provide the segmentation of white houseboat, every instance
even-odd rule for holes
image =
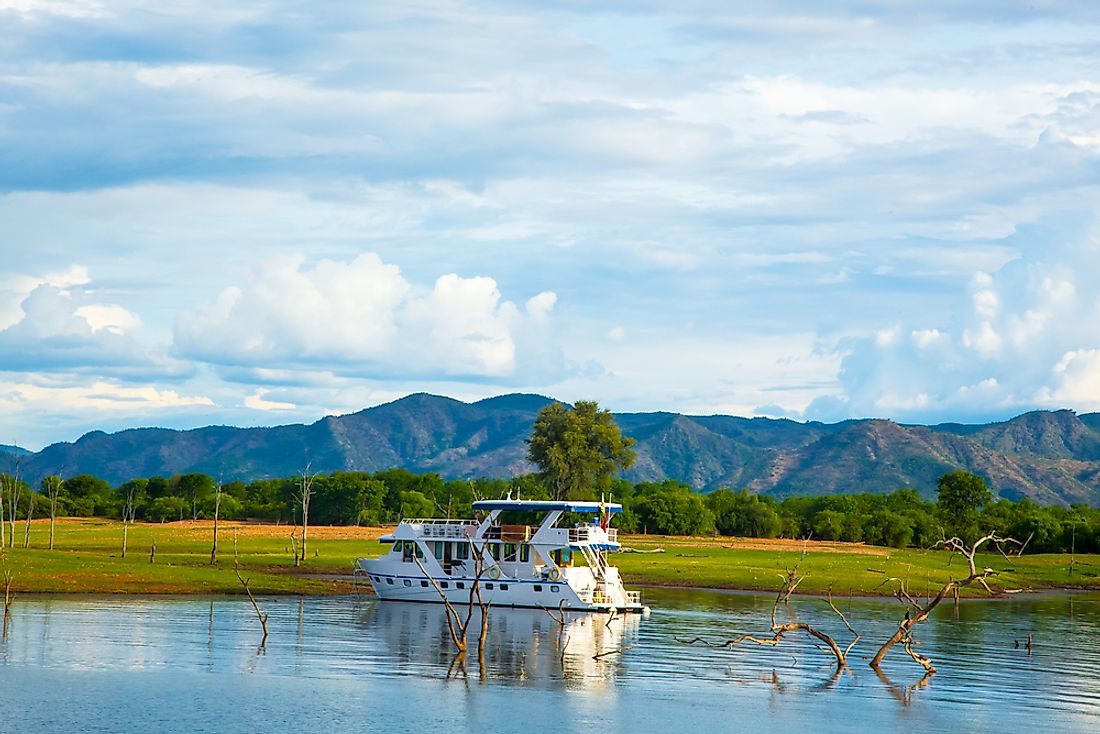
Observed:
[[[619,549],[616,530],[609,527],[611,515],[622,512],[622,506],[614,503],[504,499],[474,502],[474,511],[487,513],[482,520],[406,519],[379,541],[392,545],[389,551],[374,559],[361,558],[356,561],[356,574],[367,576],[380,599],[441,603],[441,593],[453,604],[467,604],[481,558],[480,592],[485,602],[498,606],[596,611],[645,612],[639,592],[624,589],[617,567],[608,564],[607,553]],[[577,513],[594,519],[567,527],[557,526],[565,513]],[[508,525],[500,522],[501,514],[507,512]],[[516,518],[532,520],[530,524],[520,524]]]

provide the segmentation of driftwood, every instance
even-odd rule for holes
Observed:
[[[913,628],[928,617],[949,595],[957,602],[960,589],[976,583],[988,593],[994,594],[986,580],[997,573],[993,568],[977,569],[975,557],[980,548],[987,543],[992,543],[1003,556],[1008,557],[1004,547],[1009,544],[1017,546],[1017,556],[1026,544],[1011,538],[1002,537],[994,533],[989,533],[968,546],[958,536],[941,540],[936,546],[945,548],[966,559],[969,573],[963,578],[948,580],[932,598],[923,604],[909,592],[905,581],[901,582],[895,596],[906,605],[905,613],[895,633],[884,643],[870,662],[870,666],[877,670],[888,653],[894,646],[900,643],[907,654],[929,674],[936,672],[931,659],[917,652],[912,634]]]

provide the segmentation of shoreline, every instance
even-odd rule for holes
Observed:
[[[0,572],[9,573],[13,594],[88,594],[177,597],[242,596],[246,593],[233,569],[237,562],[254,595],[333,596],[356,594],[353,560],[381,553],[378,539],[388,528],[311,526],[307,557],[294,563],[292,527],[226,522],[220,527],[218,561],[211,565],[212,529],[209,521],[129,525],[128,555],[121,554],[122,524],[109,519],[58,519],[54,550],[48,550],[48,522],[33,521],[28,546],[0,550]],[[799,565],[803,578],[799,596],[890,599],[901,582],[915,595],[924,596],[963,571],[958,559],[945,551],[889,548],[850,543],[772,539],[632,535],[622,537],[623,545],[640,552],[615,553],[613,560],[628,587],[689,589],[774,595],[787,569]],[[990,582],[998,594],[992,598],[977,587],[964,590],[963,599],[1001,599],[1034,594],[1100,591],[1100,555],[1038,554],[1007,558],[994,554],[980,554],[979,563],[1000,571]],[[360,593],[373,594],[360,579]]]

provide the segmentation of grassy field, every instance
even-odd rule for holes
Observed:
[[[906,581],[911,592],[923,594],[927,589],[936,590],[950,578],[966,576],[966,560],[945,551],[903,550],[848,543],[777,540],[627,536],[623,545],[640,550],[664,549],[663,553],[621,553],[614,559],[627,583],[760,590],[778,590],[784,570],[800,561],[805,547],[806,554],[798,570],[806,578],[798,588],[801,593],[825,593],[831,588],[836,595],[891,595],[901,579]],[[977,556],[978,568],[991,567],[1001,572],[989,582],[994,590],[1035,590],[1057,588],[1100,588],[1100,556],[1076,555],[1071,576],[1069,554],[1043,554],[1007,559],[996,552]],[[965,595],[983,595],[981,588],[963,590]]]
[[[174,594],[235,594],[244,592],[233,570],[234,534],[243,573],[256,593],[325,594],[352,592],[348,578],[356,557],[377,555],[386,547],[376,542],[384,528],[311,527],[307,560],[300,569],[293,566],[289,526],[221,523],[218,563],[210,566],[211,523],[206,521],[132,525],[129,531],[127,558],[121,558],[122,525],[118,522],[94,519],[59,519],[53,551],[47,550],[49,521],[33,522],[29,549],[22,548],[23,524],[17,524],[16,548],[3,551],[0,568],[10,572],[15,592]],[[629,587],[642,584],[770,590],[780,587],[779,574],[802,557],[803,543],[794,541],[624,536],[624,545],[640,550],[665,549],[660,553],[622,553],[613,557]],[[799,591],[819,594],[831,587],[837,595],[891,594],[899,579],[907,579],[913,593],[936,587],[952,575],[964,575],[962,561],[944,552],[886,549],[856,544],[809,542],[800,570],[807,576]],[[1069,575],[1069,555],[1036,555],[1008,560],[992,553],[981,558],[980,564],[1004,571],[992,584],[999,589],[1100,588],[1100,556],[1077,556],[1073,575]],[[156,541],[155,564],[149,561],[150,546]]]

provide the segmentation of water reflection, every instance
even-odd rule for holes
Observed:
[[[618,656],[633,646],[640,622],[638,615],[608,617],[601,614],[566,614],[562,625],[543,610],[491,608],[488,614],[488,631],[485,651],[478,650],[477,635],[481,622],[479,610],[475,610],[470,625],[468,657],[485,666],[484,675],[505,682],[523,683],[528,681],[554,678],[582,681],[588,686],[599,686],[613,679],[620,665]],[[465,672],[465,665],[456,666],[457,653],[447,625],[445,608],[440,605],[397,602],[375,602],[365,606],[357,619],[363,633],[386,641],[395,665],[434,672],[445,667],[448,674]]]
[[[442,607],[359,598],[263,598],[258,601],[269,618],[270,636],[264,649],[255,613],[246,599],[23,598],[16,601],[0,650],[0,708],[32,713],[51,725],[34,731],[73,730],[41,707],[40,687],[64,680],[57,706],[75,709],[90,704],[80,696],[99,696],[107,716],[121,706],[113,689],[141,684],[145,699],[170,701],[185,678],[201,715],[234,716],[222,699],[226,686],[246,687],[266,707],[256,715],[299,721],[307,714],[291,701],[316,698],[357,728],[363,699],[399,701],[421,721],[447,700],[446,728],[514,731],[530,706],[558,719],[601,723],[607,731],[654,730],[803,728],[808,721],[819,731],[843,731],[856,711],[861,729],[990,730],[994,721],[1064,731],[1097,731],[1100,723],[1100,595],[1045,595],[999,602],[961,602],[955,622],[952,609],[943,609],[917,628],[921,652],[936,661],[938,673],[930,679],[899,649],[877,674],[866,665],[880,643],[895,630],[903,608],[891,601],[850,599],[836,601],[863,638],[849,657],[850,670],[836,677],[834,658],[803,638],[786,639],[779,647],[705,648],[681,644],[678,639],[701,637],[718,640],[767,629],[773,595],[652,590],[647,597],[654,610],[649,618],[569,615],[563,627],[542,610],[490,609],[484,654],[477,650],[478,617],[472,619],[469,658],[458,665]],[[804,597],[791,603],[800,619],[842,635],[843,627],[825,603]],[[130,729],[141,729],[148,706],[133,710]],[[180,731],[202,730],[205,723],[180,719]],[[1033,634],[1033,651],[1014,646]]]

